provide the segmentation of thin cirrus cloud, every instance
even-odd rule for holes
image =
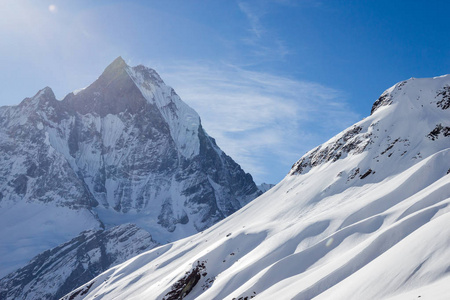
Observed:
[[[239,1],[237,3],[239,9],[247,19],[249,27],[247,31],[249,33],[246,37],[242,38],[242,42],[251,48],[251,52],[254,57],[265,60],[284,59],[291,51],[286,47],[285,42],[269,29],[263,25],[263,21],[264,17],[267,13],[267,5],[266,1],[263,1],[258,4],[254,3],[250,4],[249,2]]]
[[[232,65],[223,64],[191,63],[178,63],[171,66],[166,65],[157,70],[168,84],[174,88],[181,98],[199,113],[204,129],[214,138],[222,149],[242,166],[244,170],[252,174],[256,182],[269,181],[276,183],[284,177],[293,163],[302,155],[316,145],[325,141],[324,137],[330,137],[359,119],[359,115],[352,111],[343,99],[345,95],[341,92],[317,83],[292,79],[267,73],[251,71]]]
[[[250,31],[257,39],[261,38],[265,30],[262,25],[260,20],[263,14],[262,12],[257,12],[256,10],[252,9],[251,5],[245,2],[238,2],[238,6],[240,10],[244,13],[248,20],[250,24]]]

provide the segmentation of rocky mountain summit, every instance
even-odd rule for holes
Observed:
[[[133,223],[149,232],[153,241],[162,244],[204,230],[245,205],[261,193],[249,175],[217,146],[215,140],[206,133],[196,112],[182,101],[172,88],[166,85],[155,71],[141,65],[131,68],[119,56],[96,81],[86,88],[68,95],[60,102],[49,87],[40,90],[34,97],[24,99],[18,106],[0,107],[0,277],[14,270],[39,253],[72,239],[85,230],[100,230],[126,223]]]
[[[450,299],[450,293],[450,171],[450,111],[449,107],[450,75],[421,79],[412,78],[397,84],[385,91],[373,106],[370,115],[304,155],[295,163],[287,176],[278,184],[240,210],[203,232],[182,240],[153,249],[137,257],[110,269],[68,294],[63,299],[197,299],[305,299]]]

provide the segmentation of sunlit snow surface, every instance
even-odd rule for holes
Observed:
[[[200,124],[200,117],[195,111],[182,101],[172,88],[164,84],[157,73],[153,70],[142,66],[138,66],[133,68],[128,67],[126,70],[141,92],[144,97],[149,101],[154,102],[163,116],[170,128],[172,137],[181,153],[186,157],[189,158],[199,154],[200,143],[197,137]],[[151,76],[154,78],[146,78]],[[150,81],[154,84],[149,84]]]
[[[206,273],[184,299],[230,299],[242,297],[263,299],[450,299],[450,132],[445,130],[450,127],[450,108],[444,108],[450,92],[450,75],[429,79],[412,79],[398,84],[386,91],[384,100],[374,113],[304,156],[282,182],[231,216],[207,230],[188,238],[156,248],[109,270],[79,289],[75,299],[161,299],[170,291],[172,286],[199,262],[205,262]]]

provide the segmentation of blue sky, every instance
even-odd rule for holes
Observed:
[[[120,55],[131,65],[143,64],[157,70],[165,81],[175,89],[182,99],[198,111],[207,132],[216,139],[219,146],[253,176],[257,183],[266,182],[277,183],[286,175],[292,164],[306,152],[370,113],[371,105],[383,91],[397,82],[412,77],[431,77],[450,73],[450,23],[448,19],[450,1],[390,1],[380,0],[366,1],[260,0],[256,1],[232,0],[200,1],[174,0],[161,1],[69,0],[1,0],[0,5],[0,83],[0,105],[14,105],[46,86],[51,86],[59,100],[69,92],[88,85],[96,79],[107,65]]]

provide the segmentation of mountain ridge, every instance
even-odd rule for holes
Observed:
[[[183,295],[183,299],[249,299],[253,297],[264,299],[378,299],[416,297],[439,295],[436,299],[447,299],[450,295],[446,287],[450,282],[448,257],[450,253],[450,141],[447,129],[450,119],[448,105],[450,76],[423,79],[412,79],[398,83],[381,95],[374,105],[370,115],[304,155],[294,165],[283,181],[232,215],[203,232],[180,241],[151,250],[109,270],[67,295],[62,299],[93,299],[101,296],[124,298],[174,299]]]
[[[107,228],[131,222],[148,231],[158,243],[166,243],[205,229],[244,205],[260,194],[251,176],[221,150],[203,128],[198,114],[180,99],[173,89],[167,86],[155,71],[143,66],[129,67],[120,56],[89,86],[58,101],[50,87],[41,90],[33,97],[24,99],[18,106],[0,107],[0,152],[2,156],[0,167],[0,215],[14,214],[18,218],[12,225],[1,221],[0,239],[3,243],[0,252],[5,259],[0,261],[2,268],[1,276],[23,264],[38,253],[67,241],[85,230]],[[44,229],[56,227],[55,235],[48,234]],[[52,217],[60,210],[66,219]],[[30,214],[29,222],[20,216]]]

